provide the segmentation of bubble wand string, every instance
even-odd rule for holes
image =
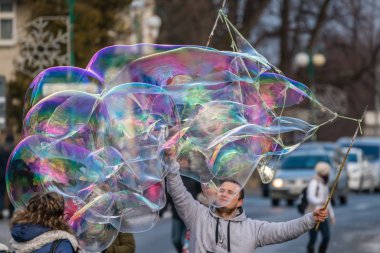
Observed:
[[[214,32],[217,26],[218,22],[220,18],[220,12],[223,12],[223,9],[226,3],[226,0],[224,0],[222,4],[222,6],[220,10],[219,11],[218,15],[216,19],[213,27],[208,39],[206,46],[208,47],[214,34]]]
[[[362,133],[361,124],[365,116],[367,109],[367,105],[360,120],[358,120],[358,125],[353,136],[351,140],[351,142],[348,148],[344,158],[340,166],[338,173],[336,177],[331,191],[328,198],[325,203],[323,207],[323,209],[326,209],[335,191],[337,186],[338,180],[342,171],[346,161],[349,153],[351,149],[359,131],[360,130],[361,135]],[[320,223],[319,221],[316,225],[315,230],[316,231],[319,229]]]

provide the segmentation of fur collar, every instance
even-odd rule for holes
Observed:
[[[17,242],[12,239],[11,240],[11,246],[16,252],[21,253],[27,253],[32,252],[44,246],[45,245],[61,239],[65,239],[69,240],[71,244],[75,251],[78,247],[78,243],[74,235],[71,234],[65,231],[59,230],[53,230],[42,234],[36,237],[29,241],[25,242]]]

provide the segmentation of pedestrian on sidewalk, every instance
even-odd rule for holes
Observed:
[[[38,193],[29,200],[26,209],[16,211],[11,221],[11,236],[12,234],[11,246],[15,253],[21,252],[46,253],[50,252],[65,253],[75,253],[78,247],[78,243],[69,225],[63,220],[64,212],[64,198],[60,195],[54,192],[49,192],[47,193]]]
[[[319,208],[323,207],[329,195],[329,176],[331,168],[329,164],[325,162],[318,162],[315,167],[316,174],[313,179],[309,183],[307,190],[307,195],[308,205],[306,209],[307,212],[313,212]],[[319,249],[318,253],[326,253],[330,236],[329,221],[331,224],[335,224],[335,217],[333,209],[330,202],[327,207],[328,214],[330,218],[320,224],[318,231],[315,230],[316,229],[311,229],[309,233],[309,241],[307,245],[307,253],[314,253],[316,240],[318,232],[319,230],[322,236],[322,240]]]

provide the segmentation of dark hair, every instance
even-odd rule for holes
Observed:
[[[184,160],[186,160],[190,163],[188,164],[191,164],[190,153],[188,152],[180,152],[177,157],[177,161]]]
[[[228,182],[233,183],[239,186],[240,188],[239,196],[239,200],[242,199],[244,199],[245,194],[244,189],[241,184],[237,181],[232,179],[227,179],[225,180],[224,180],[220,183],[222,184]]]
[[[57,193],[53,192],[49,192],[45,193],[39,193],[32,197],[29,201],[26,208],[15,212],[15,213],[11,221],[11,225],[20,224],[38,224],[52,229],[59,230],[63,230],[70,233],[73,233],[70,226],[63,220],[65,202],[63,197]]]

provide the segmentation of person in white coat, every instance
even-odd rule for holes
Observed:
[[[329,176],[331,168],[329,164],[325,162],[318,162],[315,167],[316,175],[310,182],[307,189],[307,195],[308,205],[306,211],[308,212],[312,212],[324,206],[325,203],[328,198],[329,194]],[[325,253],[327,249],[330,236],[329,222],[335,225],[335,217],[333,209],[330,202],[327,207],[329,219],[321,223],[318,231],[311,229],[309,233],[310,237],[307,245],[307,249],[308,253],[314,253],[315,244],[317,239],[317,234],[319,230],[322,235],[322,239],[321,243],[319,247],[319,253]]]

